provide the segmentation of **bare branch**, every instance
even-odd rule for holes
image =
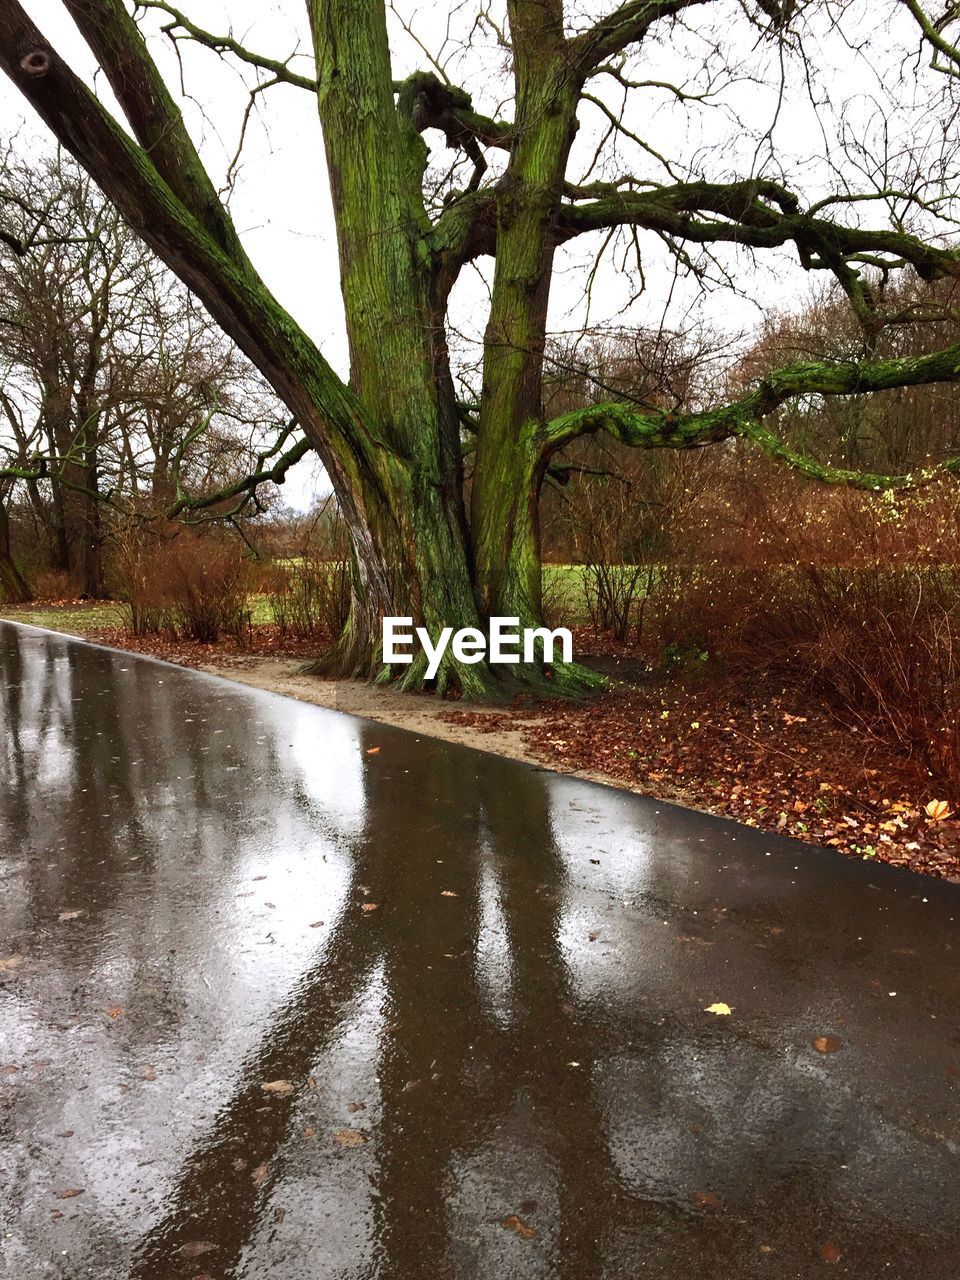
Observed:
[[[762,249],[795,243],[803,267],[832,269],[842,276],[841,264],[867,253],[893,259],[888,265],[910,263],[925,280],[943,276],[960,277],[960,252],[941,248],[902,231],[853,228],[802,212],[797,197],[780,184],[755,178],[723,184],[683,183],[641,191],[627,190],[612,184],[593,184],[576,192],[591,197],[590,203],[566,203],[561,207],[557,235],[562,242],[586,231],[622,226],[634,226],[700,244],[726,242]],[[719,220],[707,220],[697,215],[707,213],[719,215]]]
[[[283,83],[315,93],[317,89],[317,79],[299,74],[290,68],[290,62],[296,53],[286,60],[276,59],[250,50],[230,34],[224,35],[211,33],[200,27],[179,9],[163,0],[136,0],[138,9],[159,11],[168,14],[172,21],[164,25],[163,30],[173,40],[188,38],[220,54],[229,54],[246,64],[268,73],[278,83]]]
[[[573,63],[582,78],[586,78],[609,58],[619,53],[629,45],[642,41],[651,27],[661,18],[673,15],[696,4],[712,2],[710,0],[629,0],[588,30],[570,40],[569,47]]]

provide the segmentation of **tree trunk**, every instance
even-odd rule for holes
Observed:
[[[0,593],[7,602],[17,604],[26,602],[32,599],[32,594],[28,584],[12,558],[10,543],[9,518],[5,504],[0,500]]]
[[[483,386],[471,510],[479,598],[486,613],[519,617],[524,625],[539,625],[542,613],[539,502],[545,463],[542,445],[542,371],[550,287],[556,243],[555,230],[569,151],[576,132],[577,82],[571,73],[563,33],[562,5],[551,0],[535,6],[514,0],[509,7],[517,83],[517,141],[498,203],[496,258],[490,315],[484,345]],[[579,669],[555,673],[572,688],[596,683],[589,674]]]
[[[342,287],[351,357],[351,388],[378,425],[383,443],[364,460],[360,483],[338,492],[353,542],[353,604],[346,632],[325,665],[340,674],[374,674],[380,670],[382,616],[408,616],[436,636],[444,626],[477,626],[481,622],[473,588],[462,495],[462,467],[459,427],[433,265],[423,246],[430,229],[420,189],[427,153],[423,139],[394,103],[385,13],[380,0],[313,0],[310,7],[318,71],[318,99],[337,228]],[[458,663],[449,655],[437,678],[438,689],[455,686],[479,696],[491,681],[486,668]],[[398,672],[403,687],[422,684],[425,658]]]
[[[328,667],[348,675],[381,671],[381,620],[384,615],[410,616],[436,637],[443,627],[480,627],[491,614],[518,617],[523,625],[541,624],[538,504],[541,471],[539,461],[540,374],[553,246],[549,230],[575,125],[575,97],[563,67],[561,27],[537,20],[527,34],[535,54],[525,76],[524,109],[532,122],[511,162],[515,194],[502,217],[485,376],[481,437],[473,490],[473,544],[466,528],[459,421],[448,362],[441,290],[434,263],[424,248],[431,232],[421,193],[427,150],[401,94],[395,104],[383,0],[313,0],[311,7],[318,72],[318,99],[338,233],[341,279],[351,356],[351,387],[378,423],[390,447],[372,458],[377,483],[359,512],[346,517],[354,539],[355,589],[349,626]],[[545,682],[542,671],[511,665],[461,664],[448,652],[436,684],[440,691],[456,686],[472,697]],[[400,671],[400,688],[422,685],[426,658]]]

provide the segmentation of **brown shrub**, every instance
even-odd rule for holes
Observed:
[[[266,590],[274,620],[282,635],[291,635],[301,639],[316,637],[332,638],[339,635],[345,625],[350,606],[351,590],[349,564],[345,558],[329,558],[318,547],[307,547],[300,555],[283,564],[274,565]]]
[[[64,571],[49,569],[38,569],[33,574],[31,578],[35,600],[62,600],[72,598],[76,593],[69,574]]]
[[[202,535],[190,530],[130,530],[118,537],[112,563],[113,589],[128,611],[130,627],[135,635],[147,635],[169,629],[202,643],[216,643],[224,634],[242,643],[249,631],[250,615],[246,600],[253,581],[250,563],[244,559],[239,544],[217,534]]]
[[[673,563],[665,567],[646,613],[650,654],[674,661],[687,654],[714,655],[744,672],[767,670],[826,700],[843,723],[898,748],[921,764],[945,798],[960,807],[960,495],[951,481],[894,497],[806,484],[760,461],[732,474],[719,464],[716,477],[668,540]]]

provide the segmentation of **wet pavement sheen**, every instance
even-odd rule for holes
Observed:
[[[960,1274],[960,888],[839,856],[709,817],[36,630],[0,623],[0,1276],[155,1280],[242,1277],[246,1280],[610,1280],[818,1276],[955,1280]],[[703,1011],[717,1001],[733,1007],[729,1017]]]

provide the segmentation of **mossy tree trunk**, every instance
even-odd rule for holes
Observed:
[[[497,206],[496,258],[491,307],[484,345],[483,385],[473,487],[472,525],[480,597],[487,611],[538,623],[541,614],[539,499],[544,467],[541,456],[542,374],[557,224],[568,155],[575,134],[578,90],[563,34],[562,4],[557,0],[533,5],[514,0],[508,5],[514,48],[517,113],[517,138]]]
[[[383,615],[409,616],[436,635],[444,626],[480,625],[467,546],[459,420],[449,365],[438,274],[427,244],[431,230],[421,191],[428,150],[415,126],[395,105],[385,12],[377,0],[312,0],[310,12],[318,75],[318,100],[338,236],[342,291],[349,343],[352,390],[377,425],[379,441],[364,459],[363,520],[346,508],[354,549],[354,598],[347,631],[328,663],[339,672],[375,674]],[[455,673],[447,663],[439,678],[442,686],[452,678],[480,692],[485,674],[465,668]],[[407,684],[419,683],[423,674],[416,665],[404,674]]]
[[[9,517],[3,493],[0,493],[0,599],[13,604],[25,603],[32,599],[32,593],[28,584],[13,558],[11,551]]]

